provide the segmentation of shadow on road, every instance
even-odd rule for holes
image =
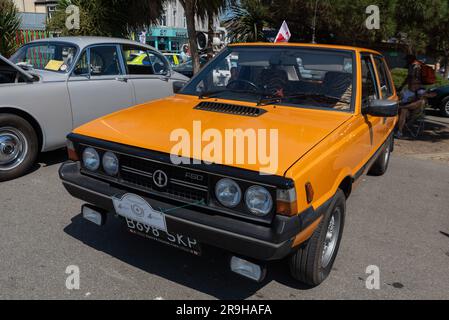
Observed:
[[[238,300],[245,299],[254,295],[261,300],[264,296],[257,292],[269,283],[274,281],[298,290],[305,290],[309,288],[294,281],[290,276],[287,261],[270,262],[268,266],[268,275],[264,282],[260,284],[239,277],[229,270],[229,257],[227,253],[219,249],[209,247],[203,248],[203,257],[197,257],[171,247],[128,233],[121,220],[108,216],[109,220],[105,226],[100,228],[88,222],[79,215],[72,219],[72,223],[63,230],[68,234],[96,250],[103,252],[144,271],[188,287],[219,299],[225,299]],[[178,297],[182,299],[190,297]]]
[[[51,152],[41,153],[38,158],[37,163],[41,165],[41,166],[48,167],[55,165],[60,164],[66,161],[67,159],[67,149],[63,148]]]
[[[52,166],[61,164],[67,160],[67,152],[65,148],[64,148],[53,151],[39,154],[37,161],[27,174],[30,174],[39,170],[40,168],[45,167],[50,167]]]

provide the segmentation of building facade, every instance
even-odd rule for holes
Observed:
[[[46,32],[46,21],[51,11],[56,9],[56,5],[57,1],[17,0],[13,0],[18,10],[21,19],[20,30],[16,36],[16,44],[19,46],[35,39],[45,38],[49,36],[48,32]]]
[[[181,51],[183,45],[188,43],[188,39],[186,19],[183,7],[179,1],[180,0],[173,0],[166,3],[164,12],[159,20],[159,24],[150,26],[146,29],[146,42],[161,51],[177,52]],[[208,31],[207,21],[201,21],[201,19],[196,19],[197,23],[196,27],[197,31],[207,33]],[[217,30],[220,26],[220,22],[218,18],[214,20],[214,30]]]

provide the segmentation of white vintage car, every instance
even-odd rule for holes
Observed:
[[[154,48],[132,41],[122,39],[91,37],[66,37],[38,40],[24,45],[8,60],[0,55],[0,181],[12,179],[22,175],[27,172],[36,160],[38,153],[57,149],[65,146],[65,137],[73,129],[89,121],[112,112],[151,100],[165,97],[173,94],[173,85],[178,86],[187,81],[186,77],[172,70],[166,58]],[[148,56],[144,59],[134,59],[143,54]]]

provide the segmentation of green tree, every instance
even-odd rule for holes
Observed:
[[[434,0],[431,8],[429,11],[432,18],[424,27],[424,31],[426,35],[427,44],[426,48],[427,53],[442,61],[442,63],[445,67],[445,72],[444,79],[448,79],[449,73],[449,40],[448,36],[449,28],[449,3],[445,0]]]
[[[162,13],[165,0],[59,0],[57,6],[57,10],[47,25],[48,30],[55,32],[59,32],[63,35],[84,35],[125,37],[129,35],[131,31],[155,23]],[[80,29],[76,29],[68,30],[65,25],[67,17],[66,9],[71,4],[78,6],[80,10]]]
[[[16,48],[15,38],[20,26],[20,19],[17,8],[12,0],[0,0],[0,54],[8,57],[13,54]]]
[[[240,4],[230,5],[229,16],[224,22],[225,27],[227,28],[229,37],[232,42],[252,42],[261,41],[264,39],[263,28],[271,25],[270,12],[270,8],[265,0],[242,0]]]

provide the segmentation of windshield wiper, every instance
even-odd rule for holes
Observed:
[[[281,97],[275,96],[269,97],[262,99],[260,99],[257,105],[260,106],[268,105],[269,104],[280,103],[284,101],[289,99],[300,98],[309,98],[317,100],[325,101],[340,102],[350,104],[348,101],[340,98],[328,95],[312,93],[300,93],[302,94],[297,94]]]

